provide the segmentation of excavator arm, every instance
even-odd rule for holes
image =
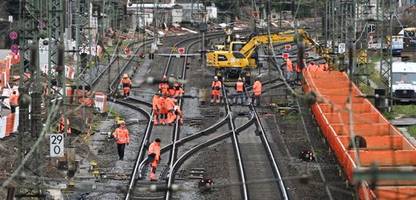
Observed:
[[[246,58],[250,58],[257,46],[264,44],[268,44],[269,42],[269,35],[265,34],[267,35],[260,35],[252,36],[248,42],[240,49],[240,53],[242,53]],[[291,32],[287,32],[277,33],[271,35],[271,41],[273,44],[280,43],[286,43],[293,42],[295,38],[294,33],[292,30]]]
[[[331,52],[329,48],[323,46],[310,37],[309,34],[302,29],[299,29],[298,32],[299,35],[309,43],[313,46],[314,46],[318,54],[323,57],[326,62],[330,65],[332,66],[333,62],[333,58],[330,56],[330,52]]]

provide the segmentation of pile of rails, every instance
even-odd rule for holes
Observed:
[[[347,75],[341,72],[318,71],[306,70],[304,73],[305,80],[304,91],[308,92],[312,91],[316,93],[319,101],[312,106],[313,113],[322,131],[335,154],[349,181],[353,181],[353,172],[363,170],[369,169],[373,164],[377,164],[379,171],[399,171],[405,169],[415,171],[416,163],[416,148],[370,103],[367,99],[363,98],[359,89],[354,85],[352,85],[352,122],[350,120],[348,105],[350,82]],[[414,199],[416,192],[416,181],[408,180],[377,180],[375,188],[369,186],[373,184],[365,182],[359,190],[360,199],[403,199]],[[357,145],[351,145],[353,140]],[[350,133],[350,127],[353,131],[353,134]],[[355,135],[354,140],[350,138]],[[352,147],[356,146],[358,149]]]

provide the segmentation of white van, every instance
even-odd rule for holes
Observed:
[[[397,101],[406,102],[416,101],[416,62],[393,62],[392,67],[392,88],[393,96],[400,99]]]

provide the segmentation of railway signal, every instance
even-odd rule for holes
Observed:
[[[16,40],[18,36],[17,32],[14,31],[9,33],[9,38],[12,40]]]
[[[289,58],[289,53],[283,53],[282,57],[285,59]]]
[[[185,52],[185,48],[181,47],[182,48],[178,48],[177,50],[180,55],[183,55]]]

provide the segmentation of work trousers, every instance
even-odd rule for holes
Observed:
[[[125,145],[127,144],[117,144],[118,153],[120,161],[121,160],[123,160],[124,156]]]
[[[293,72],[289,71],[287,71],[286,78],[287,81],[291,81],[293,76]]]
[[[12,105],[10,106],[11,108],[11,113],[15,113],[16,109],[17,106]]]
[[[246,99],[244,92],[237,92],[235,95],[234,99],[234,103],[237,104],[238,102],[238,98],[240,98],[241,102],[242,103],[240,104],[245,103],[245,97]]]
[[[253,95],[252,98],[252,104],[258,106],[260,105],[261,95]]]

